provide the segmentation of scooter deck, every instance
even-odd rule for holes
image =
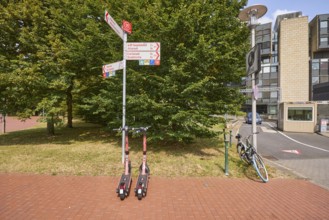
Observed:
[[[125,194],[129,195],[129,191],[131,186],[132,181],[131,174],[126,174],[128,175],[123,174],[122,175],[117,188],[117,193],[120,194],[120,187],[122,184],[126,186],[125,190]]]
[[[149,178],[149,174],[145,174],[145,175],[140,174],[138,177],[138,179],[136,183],[136,185],[135,192],[137,196],[138,192],[138,189],[142,189],[145,193],[147,191]]]

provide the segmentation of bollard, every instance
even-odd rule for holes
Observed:
[[[227,140],[223,141],[225,142],[225,175],[228,176],[229,175],[228,171],[229,173],[228,168],[228,141]]]
[[[226,132],[225,127],[223,130],[224,140],[226,140]]]
[[[232,130],[230,130],[230,149],[232,146]]]

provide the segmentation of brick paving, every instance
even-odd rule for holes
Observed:
[[[135,197],[132,190],[129,197],[122,202],[115,192],[120,177],[88,176],[58,176],[15,174],[0,174],[0,219],[129,219],[226,219],[329,219],[329,191],[305,180],[297,179],[272,179],[266,184],[248,179],[222,178],[214,177],[192,178],[188,177],[176,178],[167,178],[152,176],[149,183],[149,190],[147,196],[140,201]],[[132,189],[137,177],[133,177]]]
[[[10,132],[15,131],[22,130],[34,127],[35,126],[39,123],[38,122],[37,120],[40,118],[37,116],[33,116],[29,119],[24,120],[26,121],[21,121],[19,118],[15,117],[9,117],[7,116],[5,120],[6,120],[6,132]],[[0,134],[4,133],[3,132],[3,118],[0,118]]]

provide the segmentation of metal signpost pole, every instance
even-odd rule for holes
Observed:
[[[252,73],[251,77],[252,85],[252,91],[253,89],[252,98],[252,132],[253,136],[252,141],[253,139],[253,145],[257,151],[257,138],[256,131],[257,133],[256,116],[256,105],[255,92],[256,80],[255,73]],[[251,35],[252,33],[251,40],[252,41],[251,44],[252,49],[255,45],[255,25],[251,25]],[[251,19],[252,21],[252,18]]]
[[[267,11],[267,10],[266,6],[262,5],[253,5],[242,10],[239,14],[239,16],[240,20],[244,21],[248,21],[251,29],[251,47],[254,48],[255,44],[255,28],[257,24],[257,19],[263,16]],[[252,88],[252,127],[253,145],[256,149],[257,151],[257,138],[256,134],[257,130],[256,123],[256,97],[257,93],[256,88],[256,76],[255,78],[256,73],[255,72],[251,74]]]
[[[122,128],[123,128],[127,125],[125,124],[126,122],[126,57],[125,59],[127,37],[127,33],[124,32],[123,37],[123,97],[122,114]],[[122,163],[124,163],[125,145],[125,129],[123,129],[122,132]]]

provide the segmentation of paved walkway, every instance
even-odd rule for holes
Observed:
[[[148,196],[140,201],[135,197],[132,190],[129,197],[121,201],[115,192],[119,177],[88,177],[66,176],[29,175],[21,174],[0,174],[0,219],[123,219],[172,219],[300,219],[329,219],[329,191],[304,180],[288,179],[273,179],[266,184],[246,179],[217,178],[213,177],[195,178],[172,178],[150,177]],[[136,177],[134,177],[132,188],[134,188]]]
[[[19,120],[17,117],[9,117],[7,116],[5,120],[6,120],[6,126],[5,131],[8,132],[16,131],[31,128],[37,125],[39,117],[37,116],[33,116],[29,119],[27,119],[24,121]],[[4,133],[4,119],[0,117],[0,134]]]

